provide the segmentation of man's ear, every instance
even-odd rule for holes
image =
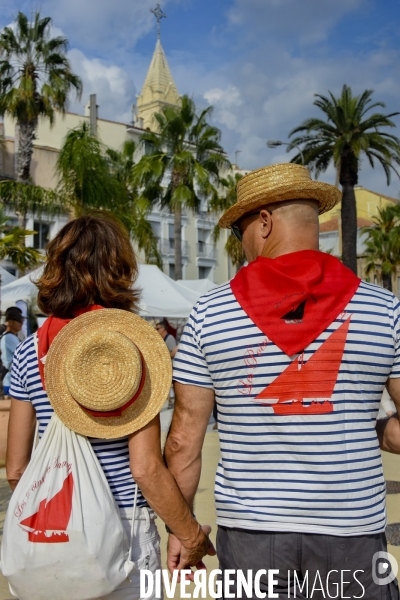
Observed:
[[[259,216],[260,230],[262,238],[265,239],[271,234],[272,228],[272,215],[268,210],[264,209],[263,208],[260,212]]]

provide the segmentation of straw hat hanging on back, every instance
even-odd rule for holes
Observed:
[[[166,345],[159,334],[144,320],[130,312],[117,309],[102,309],[76,317],[60,331],[51,345],[45,362],[45,380],[47,394],[55,412],[67,427],[80,434],[92,437],[109,439],[125,436],[145,426],[159,413],[168,396],[172,379],[171,358]]]
[[[228,228],[246,214],[269,204],[291,200],[316,200],[319,205],[319,214],[325,213],[336,205],[342,199],[342,193],[335,186],[322,182],[312,180],[310,173],[305,166],[289,163],[285,163],[264,167],[249,173],[237,182],[237,202],[224,213],[219,221],[219,227]]]

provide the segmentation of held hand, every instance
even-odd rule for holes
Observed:
[[[178,570],[187,569],[194,566],[198,569],[204,569],[206,568],[201,559],[206,555],[214,556],[216,552],[214,547],[208,536],[211,531],[211,527],[207,525],[203,525],[199,531],[199,535],[195,545],[188,548],[184,547],[178,539],[174,535],[170,534],[168,541],[168,552],[167,565],[171,575],[174,570]],[[193,581],[194,575],[187,577]]]

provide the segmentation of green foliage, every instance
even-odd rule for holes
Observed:
[[[66,56],[68,45],[67,39],[61,36],[50,38],[51,19],[47,17],[41,18],[39,11],[34,15],[32,23],[23,12],[18,12],[15,28],[5,27],[0,34],[0,114],[8,113],[18,121],[32,121],[36,122],[39,116],[45,116],[53,122],[55,109],[65,111],[70,90],[75,89],[79,98],[81,94],[82,86],[80,78],[72,73],[70,64]]]
[[[124,143],[121,152],[108,148],[106,154],[110,171],[113,181],[114,189],[118,190],[115,201],[114,214],[119,218],[135,241],[138,248],[144,252],[145,256],[145,260],[147,264],[155,264],[162,269],[162,258],[158,246],[158,239],[153,230],[150,223],[147,219],[148,214],[151,210],[151,205],[144,199],[139,197],[137,190],[131,183],[131,171],[134,165],[134,156],[136,149],[135,141],[129,140]]]
[[[236,268],[237,270],[246,262],[246,257],[243,250],[242,244],[231,232],[225,245],[225,249],[230,258],[232,263]]]
[[[228,173],[227,177],[221,179],[221,183],[223,187],[223,193],[219,195],[211,201],[209,207],[211,211],[219,214],[225,211],[237,202],[237,182],[244,176],[238,172],[233,175]],[[225,249],[233,264],[238,269],[243,265],[246,259],[241,242],[231,233],[225,245]],[[216,225],[213,232],[213,238],[215,243],[219,239],[221,231],[220,227]]]
[[[41,253],[34,248],[25,246],[25,237],[36,232],[23,229],[19,227],[11,227],[7,224],[9,218],[5,214],[3,206],[0,206],[0,260],[8,258],[23,274],[26,270],[35,268],[43,259]]]
[[[18,215],[25,215],[30,212],[39,216],[44,213],[51,215],[59,214],[65,212],[65,208],[59,195],[53,190],[49,190],[35,185],[8,180],[0,181],[0,201],[6,206],[13,209]]]
[[[375,223],[371,226],[364,227],[362,231],[367,234],[365,255],[366,259],[366,274],[377,271],[381,271],[384,287],[392,290],[392,274],[397,273],[397,268],[400,264],[400,207],[396,205],[378,209],[378,216],[373,218]]]
[[[120,191],[119,187],[114,189],[114,180],[111,174],[108,161],[103,151],[102,145],[92,133],[90,127],[87,122],[82,122],[78,127],[69,131],[65,138],[57,160],[56,169],[59,179],[58,193],[65,199],[65,203],[72,208],[76,217],[89,209],[103,209],[112,210],[116,196]]]
[[[72,130],[67,134],[60,152],[57,164],[59,179],[58,193],[67,208],[76,216],[95,210],[110,212],[122,222],[135,241],[139,249],[144,251],[146,262],[162,266],[161,256],[158,249],[158,241],[146,217],[151,209],[150,203],[138,198],[137,190],[131,183],[131,171],[134,164],[135,143],[127,140],[120,151],[104,147],[92,133],[88,124],[84,122],[77,128]]]

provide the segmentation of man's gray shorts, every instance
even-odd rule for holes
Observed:
[[[243,571],[246,577],[248,570],[252,570],[253,578],[258,570],[278,569],[279,573],[272,576],[278,581],[273,590],[281,598],[311,598],[315,600],[355,598],[366,600],[399,600],[399,590],[396,578],[390,583],[384,583],[384,577],[391,578],[391,570],[383,555],[376,555],[387,551],[385,533],[350,537],[341,537],[317,534],[279,533],[228,528],[219,526],[217,536],[217,552],[224,582],[224,571],[229,569]],[[253,588],[252,596],[238,594],[236,576],[231,574],[228,578],[234,582],[224,589],[224,598],[228,598],[227,592],[231,592],[233,598],[260,597]],[[268,597],[268,575],[263,574],[259,581],[260,592]],[[372,574],[374,569],[381,584],[374,583]]]

